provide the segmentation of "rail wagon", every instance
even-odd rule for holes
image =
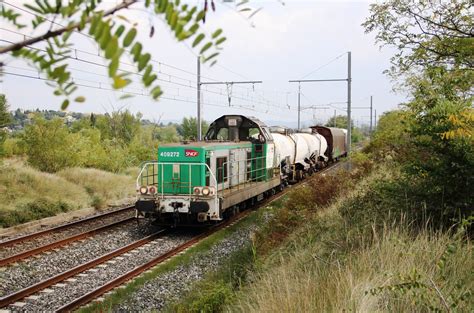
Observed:
[[[330,161],[337,161],[339,158],[347,156],[347,147],[346,149],[347,135],[343,129],[330,127],[320,126],[312,126],[313,132],[318,133],[326,139],[327,143],[327,149],[325,154]]]
[[[136,181],[138,196],[136,204],[137,217],[154,217],[159,223],[170,224],[207,223],[221,220],[226,216],[234,213],[251,202],[259,201],[269,193],[274,193],[280,186],[280,170],[272,137],[266,125],[254,117],[247,117],[240,115],[225,115],[211,123],[204,141],[162,145],[158,149],[157,161],[145,162]]]

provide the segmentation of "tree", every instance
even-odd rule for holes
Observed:
[[[187,118],[185,117],[182,121],[177,130],[179,135],[185,140],[196,140],[197,138],[197,120],[195,117],[191,117]],[[202,121],[202,130],[203,136],[205,135],[208,129],[209,126],[206,121]]]
[[[411,0],[389,0],[380,3],[372,4],[370,8],[371,14],[363,24],[367,33],[376,31],[376,41],[383,46],[387,45],[396,47],[398,51],[392,58],[392,67],[390,71],[395,77],[401,72],[406,72],[414,68],[422,69],[429,66],[436,67],[440,66],[453,68],[470,69],[474,68],[474,48],[473,44],[474,30],[474,17],[472,13],[472,1],[467,0],[439,1],[419,1],[415,3]]]
[[[8,126],[11,122],[11,117],[6,97],[4,94],[0,94],[0,128],[2,128]]]
[[[91,0],[57,1],[46,0],[36,0],[33,4],[26,3],[21,7],[8,3],[1,2],[0,17],[18,31],[27,26],[42,33],[34,37],[0,47],[0,54],[9,54],[15,58],[24,59],[33,65],[50,80],[54,83],[54,94],[64,98],[61,108],[66,109],[71,101],[84,102],[86,98],[76,95],[77,86],[68,67],[68,61],[74,58],[74,43],[70,36],[75,32],[88,37],[94,41],[100,49],[108,62],[108,74],[112,81],[113,88],[122,89],[131,83],[128,72],[120,70],[121,59],[127,54],[132,60],[141,76],[143,85],[148,88],[153,99],[158,99],[162,93],[161,89],[156,83],[157,78],[151,60],[151,55],[143,50],[143,46],[137,39],[137,23],[132,23],[120,13],[132,9],[143,10],[164,21],[178,41],[190,41],[192,47],[198,49],[203,62],[214,61],[222,44],[226,39],[219,28],[208,39],[200,29],[200,23],[205,21],[206,9],[200,10],[194,5],[180,4],[180,0],[125,0],[117,2],[115,6],[107,7],[106,2]],[[35,16],[28,24],[23,24],[25,9],[34,12]],[[32,47],[39,43],[44,43],[46,48]],[[150,38],[154,33],[154,26],[150,25]],[[63,21],[63,25],[56,22]]]
[[[325,126],[330,127],[334,127],[347,129],[347,116],[345,115],[339,115],[331,117],[325,125]],[[354,124],[352,121],[352,128]]]
[[[417,203],[419,209],[423,208],[423,214],[438,224],[450,224],[454,220],[473,214],[472,206],[474,175],[474,141],[472,137],[474,125],[473,97],[474,77],[473,65],[474,55],[474,24],[471,1],[419,1],[414,6],[412,1],[404,0],[390,0],[370,6],[372,15],[364,23],[367,32],[376,32],[377,42],[395,47],[400,51],[393,56],[390,74],[405,73],[400,78],[413,96],[403,107],[404,129],[406,136],[406,151],[403,169],[406,179],[406,184],[411,190],[413,203]]]
[[[75,166],[78,164],[79,155],[73,152],[73,147],[76,141],[71,137],[67,128],[59,117],[47,122],[43,117],[35,117],[32,124],[27,126],[22,136],[24,142],[27,150],[28,162],[33,166],[43,171],[50,172],[55,172],[66,167]]]
[[[339,115],[331,117],[325,125],[325,126],[330,127],[335,127],[340,128],[347,129],[347,116],[345,115]],[[352,143],[356,143],[362,140],[363,135],[361,131],[361,130],[354,126],[354,122],[352,120],[351,127],[351,139]]]
[[[6,139],[6,133],[2,128],[6,127],[7,126],[11,123],[11,116],[8,109],[8,105],[5,94],[0,94],[0,156],[4,155],[4,148],[3,146]]]
[[[141,122],[141,115],[139,114],[135,115],[127,110],[123,111],[124,112],[115,111],[110,114],[108,113],[104,115],[97,116],[95,124],[97,128],[101,131],[102,137],[104,139],[109,139],[114,140],[118,143],[128,145],[139,131]]]

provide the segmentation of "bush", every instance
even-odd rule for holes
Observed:
[[[75,138],[69,134],[68,130],[61,119],[57,118],[47,122],[44,118],[35,118],[33,124],[27,126],[22,137],[27,148],[26,152],[28,157],[28,161],[32,166],[46,172],[55,172],[66,167],[76,166],[79,162],[79,158],[77,153],[72,149],[75,145]]]
[[[3,145],[4,152],[4,156],[6,157],[21,156],[25,154],[26,152],[26,148],[22,141],[18,138],[7,137]]]
[[[25,223],[30,221],[44,218],[56,215],[62,213],[66,212],[72,209],[71,205],[60,200],[56,201],[52,201],[45,198],[40,198],[30,202],[22,204],[18,207],[10,211],[0,211],[0,227],[10,227],[19,224]]]

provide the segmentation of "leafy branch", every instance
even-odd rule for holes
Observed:
[[[132,82],[128,77],[130,73],[119,73],[120,62],[124,54],[130,55],[145,87],[149,88],[153,99],[158,99],[162,93],[160,86],[155,83],[158,78],[151,63],[151,54],[144,51],[143,45],[137,39],[137,27],[124,17],[116,14],[120,11],[129,9],[132,5],[139,4],[156,16],[161,16],[178,41],[192,40],[192,46],[198,50],[204,62],[210,62],[213,66],[219,53],[220,46],[226,39],[222,34],[222,30],[218,29],[212,33],[211,38],[207,38],[203,32],[199,32],[201,22],[205,17],[206,12],[188,4],[180,4],[180,0],[147,0],[143,2],[138,0],[124,0],[119,4],[107,10],[102,10],[99,6],[102,0],[71,0],[66,5],[63,1],[43,0],[35,0],[35,4],[25,4],[24,7],[34,12],[36,18],[31,21],[32,28],[37,29],[52,18],[50,29],[40,35],[18,42],[0,48],[0,54],[9,54],[14,57],[26,60],[34,66],[50,80],[55,83],[48,83],[55,88],[54,95],[64,97],[61,107],[64,111],[72,102],[84,102],[85,98],[81,96],[72,97],[77,89],[67,63],[71,56],[73,45],[70,39],[73,32],[87,32],[99,47],[108,62],[108,75],[112,80],[113,89],[123,89]],[[21,15],[16,9],[9,9],[4,6],[8,3],[2,3],[0,15],[18,29],[27,26],[17,22]],[[52,29],[54,22],[58,17],[67,20],[67,25],[56,29]],[[30,47],[39,43],[46,43],[45,51]],[[151,36],[154,28],[150,32]]]

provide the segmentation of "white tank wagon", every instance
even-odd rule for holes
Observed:
[[[311,128],[307,129],[303,129],[298,135],[302,137],[306,141],[309,151],[309,158],[305,161],[311,165],[310,172],[312,172],[324,166],[324,163],[328,158],[324,155],[327,149],[327,142],[325,138],[319,134],[314,134]]]
[[[296,133],[289,135],[294,139],[296,143],[296,150],[295,163],[299,169],[306,171],[310,170],[312,164],[311,163],[310,159],[312,152],[314,142],[312,142],[309,137],[312,135],[301,133]]]
[[[291,133],[291,131],[283,127],[271,127],[271,134],[274,141],[277,161],[280,165],[282,174],[284,180],[294,182],[303,178],[305,173],[312,173],[315,169],[316,162],[311,160],[312,156],[317,162],[317,156],[319,156],[319,151],[320,143],[314,135],[303,133]]]

